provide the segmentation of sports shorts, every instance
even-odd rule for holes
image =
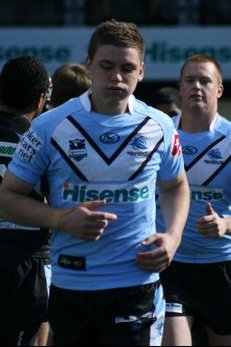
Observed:
[[[191,316],[195,317],[201,321],[203,325],[210,327],[217,335],[227,335],[231,334],[231,320],[230,316],[231,308],[231,261],[216,263],[200,264],[184,263],[173,261],[167,269],[163,271],[160,275],[164,290],[166,302],[166,316]]]
[[[25,328],[25,326],[33,326],[36,324],[47,320],[47,311],[48,299],[47,284],[44,267],[50,261],[46,259],[27,257],[4,257],[6,256],[0,258],[0,274],[1,278],[0,295],[0,310],[2,319],[0,328],[2,327],[5,329],[10,327]]]
[[[75,345],[125,346],[149,346],[155,339],[153,335],[155,331],[161,332],[161,328],[152,330],[152,338],[151,335],[151,326],[161,317],[156,315],[156,308],[154,304],[154,300],[157,293],[161,287],[159,282],[140,286],[92,291],[79,291],[62,289],[51,285],[49,301],[49,320],[53,334],[54,345],[66,346]],[[161,308],[160,300],[164,298],[159,297],[158,304]]]
[[[38,323],[33,326],[22,328],[20,329],[15,327],[13,328],[0,329],[1,340],[0,341],[0,346],[33,346],[40,326]]]

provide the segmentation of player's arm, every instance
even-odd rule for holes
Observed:
[[[161,272],[170,264],[181,241],[183,230],[187,219],[190,201],[190,193],[187,178],[185,172],[183,172],[173,180],[169,181],[163,181],[159,182],[159,187],[160,193],[162,214],[165,222],[165,230],[161,232],[154,234],[142,242],[143,246],[153,244],[156,246],[150,251],[138,253],[137,256],[138,265],[145,270],[155,272]]]
[[[95,211],[95,208],[103,206],[106,202],[104,201],[96,201],[69,209],[55,209],[48,205],[37,201],[27,196],[32,189],[32,185],[20,179],[8,171],[7,171],[0,186],[0,214],[2,218],[20,224],[28,225],[65,231],[75,236],[88,240],[96,240],[100,237],[110,221],[116,220],[116,215],[108,212]]]
[[[190,200],[190,192],[187,177],[185,171],[182,171],[174,180],[168,181],[159,181],[158,185],[159,187],[161,205],[161,209],[165,224],[165,230],[168,234],[173,235],[180,242],[182,235],[183,229],[187,219],[189,210]]]

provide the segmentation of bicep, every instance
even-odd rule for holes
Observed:
[[[174,178],[175,179],[169,180],[159,180],[158,183],[158,187],[160,191],[160,192],[164,193],[165,192],[171,191],[171,190],[176,188],[176,187],[181,185],[182,184],[187,184],[187,179],[185,171],[184,171]]]

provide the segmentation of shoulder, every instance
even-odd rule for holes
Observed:
[[[168,115],[161,111],[153,107],[148,105],[144,102],[140,100],[136,99],[135,100],[135,111],[143,114],[150,117],[151,118],[157,123],[159,124],[163,131],[167,130],[171,130],[171,132],[174,128],[174,125],[172,120]]]
[[[78,98],[74,98],[69,100],[63,104],[48,111],[40,115],[32,121],[32,128],[45,133],[47,134],[53,132],[55,128],[59,126],[68,116],[82,108],[81,103],[80,104]]]
[[[220,115],[219,114],[215,125],[215,130],[219,132],[223,135],[231,139],[231,122],[227,119]]]
[[[30,126],[30,122],[29,121],[26,117],[22,116],[5,113],[1,112],[0,117],[0,140],[3,141],[9,141],[7,142],[17,143],[19,140],[21,135],[28,130]]]

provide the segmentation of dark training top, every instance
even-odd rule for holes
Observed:
[[[50,247],[49,242],[50,234],[48,229],[42,229],[20,225],[6,221],[0,218],[0,256],[11,256],[15,257],[19,256],[45,258],[50,257]],[[1,182],[10,161],[22,134],[28,130],[30,126],[30,122],[26,117],[12,114],[0,111],[0,182]],[[41,192],[43,189],[41,188],[42,184],[41,184],[31,192],[30,196],[40,201],[44,200],[43,196]]]

